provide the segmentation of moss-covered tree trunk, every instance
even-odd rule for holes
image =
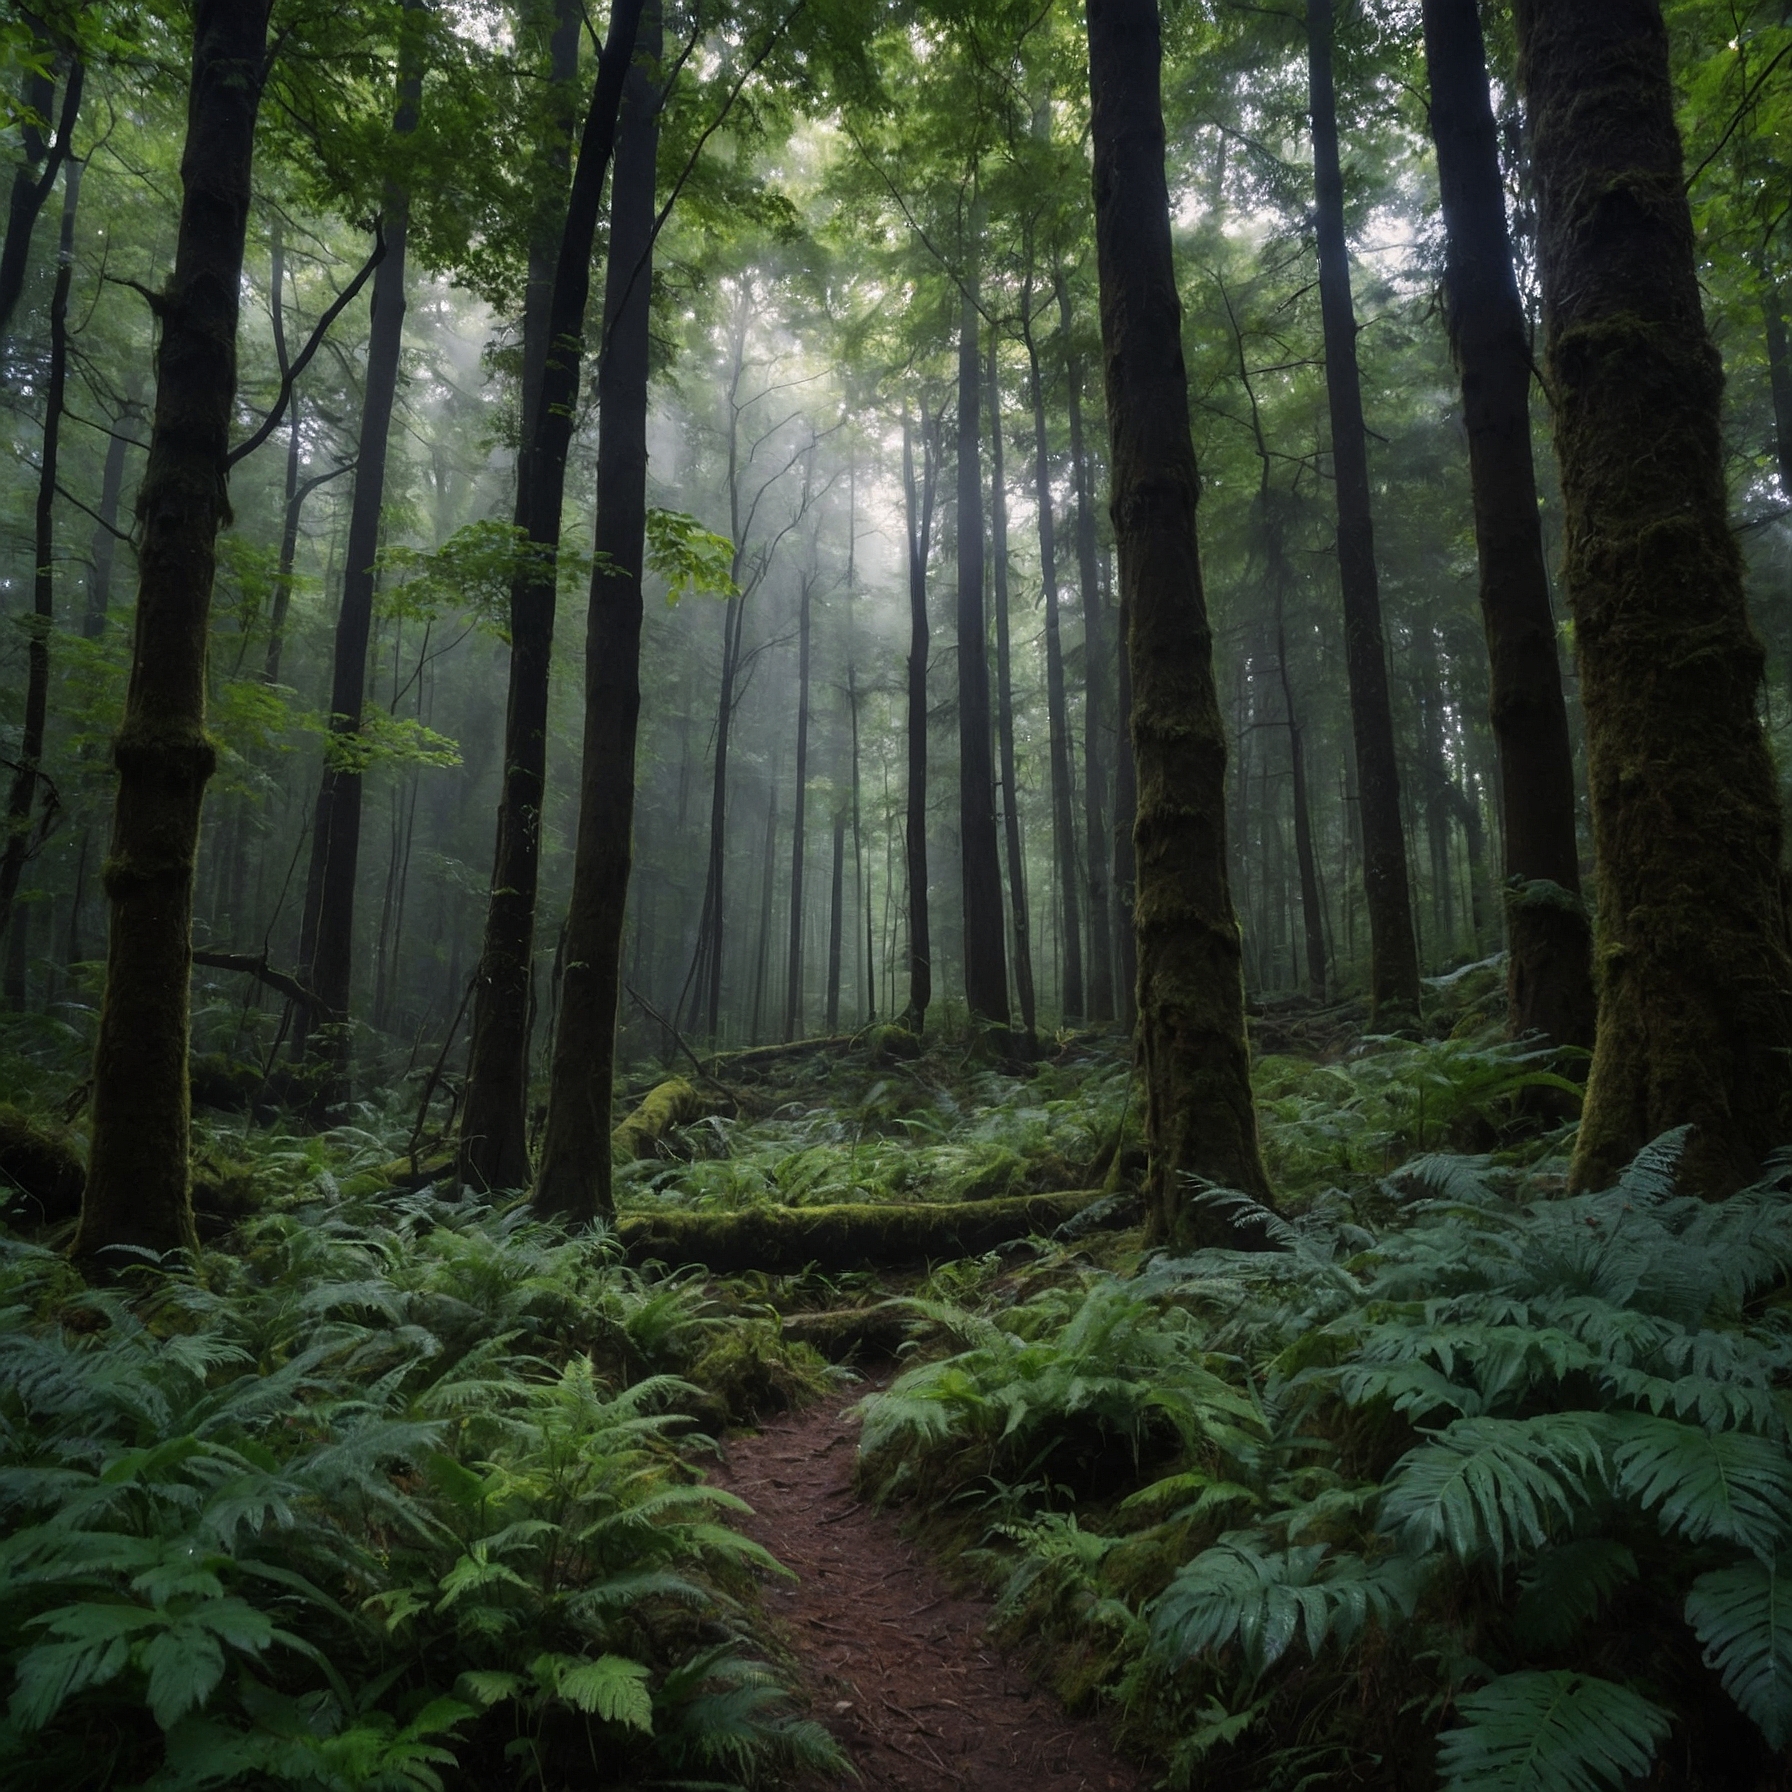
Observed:
[[[1781,871],[1782,826],[1774,769],[1758,716],[1764,657],[1745,612],[1741,559],[1729,527],[1721,423],[1722,367],[1703,320],[1664,25],[1656,0],[1529,0],[1518,7],[1533,146],[1546,347],[1565,520],[1564,579],[1576,626],[1597,870],[1598,1032],[1571,1179],[1577,1187],[1603,1187],[1643,1143],[1670,1126],[1695,1127],[1683,1168],[1689,1184],[1711,1195],[1737,1187],[1768,1149],[1792,1140],[1792,970]]]
[[[973,291],[967,287],[961,305],[958,357],[957,418],[957,638],[960,844],[965,988],[968,1009],[973,1019],[1006,1029],[1010,1013],[994,795],[990,689],[984,597],[985,548],[981,468],[979,313]]]
[[[104,876],[110,911],[106,974],[94,1060],[89,1167],[75,1254],[89,1259],[120,1245],[165,1250],[195,1243],[189,1185],[189,992],[193,882],[204,788],[215,762],[205,728],[206,657],[217,531],[229,516],[225,468],[236,383],[236,336],[256,120],[262,89],[269,9],[258,0],[198,0],[174,271],[158,303],[155,415],[139,501],[139,585],[132,670],[113,758],[119,774],[112,845]]]
[[[902,453],[910,626],[910,641],[906,672],[906,760],[905,859],[908,918],[908,997],[902,1023],[916,1034],[923,1032],[932,989],[927,840],[927,676],[930,644],[926,586],[936,475],[936,460],[925,418],[922,427],[922,469],[918,480],[914,464],[914,429],[905,415]]]
[[[1117,702],[1114,852],[1114,897],[1117,915],[1117,999],[1120,1023],[1129,1034],[1135,1030],[1138,1018],[1137,997],[1138,960],[1135,915],[1136,861],[1134,835],[1137,813],[1137,785],[1132,737],[1132,683],[1130,661],[1130,605],[1122,588],[1117,615]]]
[[[1225,804],[1226,745],[1212,668],[1212,644],[1196,544],[1197,469],[1190,431],[1179,300],[1172,254],[1160,90],[1161,44],[1156,0],[1091,0],[1088,8],[1096,228],[1111,458],[1112,506],[1123,597],[1128,606],[1134,754],[1138,781],[1134,909],[1139,963],[1139,1044],[1146,1089],[1150,1227],[1155,1237],[1177,1241],[1232,1241],[1237,1234],[1214,1210],[1191,1203],[1184,1177],[1191,1173],[1266,1201],[1270,1191],[1258,1144],[1245,1032],[1240,935],[1228,885]]]
[[[1419,965],[1411,902],[1372,521],[1369,475],[1344,215],[1333,80],[1331,0],[1307,0],[1311,116],[1316,178],[1315,224],[1337,519],[1337,550],[1344,622],[1344,641],[1361,818],[1365,899],[1371,939],[1371,1026],[1386,1031],[1417,1025],[1420,1005]]]
[[[563,972],[551,1062],[549,1102],[534,1198],[537,1208],[582,1220],[613,1211],[610,1126],[624,927],[632,859],[646,494],[651,283],[659,131],[662,18],[659,0],[648,0],[639,17],[617,126],[604,306],[605,340],[597,378],[600,417],[593,569],[587,623],[585,722],[574,871],[562,952]]]
[[[1445,293],[1451,340],[1462,383],[1490,682],[1490,715],[1499,762],[1507,917],[1509,1013],[1513,1031],[1581,1047],[1592,1045],[1595,1018],[1589,921],[1581,902],[1571,746],[1541,534],[1530,434],[1531,347],[1513,265],[1477,0],[1424,0],[1424,29],[1447,246]]]

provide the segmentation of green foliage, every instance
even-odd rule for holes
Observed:
[[[647,511],[645,563],[648,569],[666,581],[667,606],[675,606],[684,595],[699,594],[727,599],[740,595],[733,573],[735,546],[729,538],[710,531],[689,514],[674,510],[653,507]]]
[[[1444,1792],[1594,1792],[1603,1787],[1620,1787],[1648,1772],[1655,1750],[1671,1726],[1667,1714],[1624,1686],[1567,1671],[1506,1674],[1458,1701],[1467,1723],[1440,1736],[1439,1761]]]
[[[207,1259],[203,1276],[155,1271],[130,1290],[82,1291],[53,1254],[0,1239],[0,1510],[0,1634],[8,1638],[13,1687],[0,1733],[0,1775],[21,1788],[136,1783],[197,1788],[241,1779],[289,1787],[437,1789],[450,1769],[492,1785],[554,1782],[560,1759],[607,1758],[616,1774],[751,1782],[774,1766],[830,1762],[826,1737],[784,1715],[779,1688],[753,1657],[739,1592],[776,1563],[727,1523],[741,1503],[696,1479],[690,1457],[705,1446],[676,1408],[697,1390],[664,1369],[702,1349],[707,1329],[692,1290],[642,1283],[613,1265],[600,1238],[573,1238],[520,1216],[411,1198],[380,1225],[319,1205],[272,1212],[247,1227],[241,1259]]]
[[[1159,1259],[1132,1281],[1086,1273],[1082,1284],[947,1322],[961,1346],[868,1402],[866,1458],[887,1484],[945,1503],[999,1479],[1009,1624],[1087,1637],[1110,1686],[1183,1774],[1210,1786],[1270,1784],[1336,1750],[1423,1751],[1443,1711],[1456,1714],[1435,1742],[1446,1787],[1591,1791],[1645,1774],[1670,1726],[1704,1724],[1671,1660],[1702,1650],[1767,1754],[1792,1738],[1784,1568],[1792,1540],[1792,1467],[1785,1393],[1792,1329],[1772,1291],[1792,1270],[1792,1214],[1786,1165],[1720,1206],[1675,1194],[1679,1134],[1646,1149],[1611,1191],[1553,1199],[1487,1159],[1420,1158],[1354,1198],[1328,1194],[1291,1222],[1284,1250]],[[1142,1488],[1063,1472],[1046,1443],[1090,1413],[1116,1443],[1136,1446],[1177,1362],[1216,1376],[1236,1407],[1191,1383],[1171,1455]]]

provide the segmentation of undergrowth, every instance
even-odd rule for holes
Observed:
[[[740,1502],[698,1479],[708,1441],[686,1416],[725,1350],[743,1350],[693,1282],[649,1283],[621,1269],[597,1237],[570,1237],[523,1215],[417,1197],[382,1206],[317,1200],[266,1213],[193,1271],[143,1268],[119,1288],[87,1290],[50,1250],[0,1238],[0,1626],[15,1678],[0,1735],[0,1781],[22,1789],[137,1785],[163,1791],[241,1784],[337,1789],[597,1785],[750,1785],[835,1759],[825,1732],[792,1716],[776,1674],[757,1656],[745,1594],[773,1561],[729,1525]],[[819,1378],[789,1352],[788,1374]]]
[[[1662,1773],[1676,1786],[1780,1785],[1792,1717],[1792,1474],[1785,1389],[1792,1338],[1778,1292],[1792,1264],[1792,1164],[1720,1206],[1675,1196],[1673,1135],[1647,1150],[1614,1190],[1568,1199],[1484,1158],[1420,1157],[1383,1182],[1321,1199],[1280,1233],[1283,1251],[1155,1260],[1133,1279],[1098,1272],[999,1312],[931,1309],[963,1347],[910,1370],[866,1406],[864,1473],[874,1486],[921,1495],[981,1537],[1013,1638],[1051,1637],[1061,1687],[1113,1697],[1136,1737],[1169,1760],[1171,1784],[1247,1788],[1359,1783],[1465,1792],[1588,1792]]]

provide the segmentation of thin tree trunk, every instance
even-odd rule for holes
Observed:
[[[1348,253],[1346,246],[1332,68],[1332,0],[1307,0],[1310,88],[1317,196],[1315,219],[1337,517],[1337,552],[1344,613],[1345,653],[1363,830],[1365,891],[1371,937],[1371,1027],[1384,1032],[1417,1026],[1420,1012],[1420,975],[1412,912],[1374,543],[1369,480]]]
[[[140,497],[139,591],[132,674],[114,754],[119,780],[105,881],[111,914],[106,977],[94,1062],[89,1165],[74,1255],[88,1259],[119,1245],[162,1251],[195,1244],[189,1188],[189,993],[193,876],[204,787],[216,760],[205,730],[205,664],[217,531],[227,514],[226,461],[236,382],[235,346],[256,120],[261,94],[269,9],[253,0],[197,0],[180,218],[172,279],[161,297],[155,416]]]
[[[134,395],[125,400],[110,434],[102,471],[101,494],[91,548],[92,565],[82,626],[83,639],[96,640],[104,633],[111,599],[111,589],[119,537],[118,520],[122,504],[127,450],[131,446],[126,433],[127,426],[136,422],[141,412]]]
[[[1781,291],[1769,272],[1762,271],[1763,308],[1770,386],[1775,423],[1775,448],[1782,495],[1788,502],[1792,502],[1792,361]]]
[[[1132,680],[1130,660],[1130,602],[1122,588],[1118,609],[1117,702],[1114,852],[1114,893],[1117,911],[1118,997],[1121,1023],[1129,1035],[1136,1031],[1138,1016],[1137,988],[1138,968],[1135,911],[1136,860],[1134,834],[1137,812],[1137,785],[1132,738]]]
[[[768,785],[766,830],[762,853],[758,932],[753,957],[753,991],[747,1038],[751,1045],[761,1041],[761,1025],[769,976],[772,915],[775,895],[776,842],[778,818],[778,765]]]
[[[1006,1029],[1010,1020],[1000,872],[995,817],[987,638],[984,608],[984,544],[981,467],[979,316],[972,292],[966,290],[961,307],[958,378],[957,557],[957,624],[960,770],[960,826],[966,999],[971,1018]]]
[[[503,777],[492,875],[476,981],[459,1157],[460,1180],[480,1189],[526,1189],[531,1181],[527,1116],[531,987],[546,763],[549,685],[557,592],[557,563],[566,466],[575,415],[589,290],[591,252],[625,84],[635,55],[642,0],[621,0],[612,13],[584,126],[552,279],[537,391],[524,394],[532,427],[518,470],[515,523],[529,545],[510,589],[511,647]],[[562,151],[551,137],[546,158],[552,170]],[[566,50],[557,32],[556,55]]]
[[[913,430],[905,415],[903,430],[903,470],[910,620],[910,647],[907,662],[905,861],[908,897],[908,999],[902,1023],[917,1034],[923,1031],[932,990],[927,848],[927,696],[929,641],[926,582],[936,478],[936,460],[924,420],[919,492],[914,466]]]
[[[298,977],[320,998],[318,1012],[302,1011],[295,1032],[295,1055],[306,1056],[320,1045],[331,1075],[319,1091],[319,1107],[334,1107],[346,1094],[349,1060],[348,1028],[363,787],[354,739],[362,725],[389,432],[400,373],[409,195],[388,179],[382,202],[387,251],[374,276],[365,383],[341,600],[335,636],[330,711],[330,740],[316,808],[300,940]],[[393,138],[410,135],[416,127],[422,83],[419,25],[423,0],[404,0]]]
[[[834,815],[831,896],[827,964],[825,1030],[830,1037],[838,1033],[844,923],[844,872],[847,813],[842,807]]]
[[[593,568],[588,607],[584,736],[574,870],[563,946],[564,964],[551,1060],[549,1102],[535,1194],[537,1208],[580,1218],[613,1212],[610,1136],[622,944],[632,859],[646,490],[652,236],[659,129],[662,22],[658,0],[643,9],[618,123],[604,305],[604,346],[598,369],[599,431]]]
[[[1305,766],[1304,732],[1299,720],[1289,664],[1281,596],[1278,589],[1276,616],[1276,649],[1289,745],[1293,819],[1301,901],[1308,986],[1314,997],[1323,1003],[1328,990],[1323,904],[1319,889]]]
[[[810,680],[812,570],[805,570],[799,584],[799,664],[797,724],[790,865],[787,973],[783,1039],[790,1041],[798,1037],[803,1008],[804,882]]]
[[[27,677],[23,725],[7,804],[5,844],[0,851],[0,934],[15,922],[14,907],[26,859],[31,850],[32,820],[41,773],[49,682],[49,642],[54,623],[55,508],[61,422],[64,408],[68,355],[67,316],[82,163],[70,157],[64,162],[65,182],[56,273],[50,310],[50,353],[34,525],[33,614],[27,649]],[[17,985],[7,989],[8,1004],[21,1006],[23,963]]]
[[[1066,688],[1061,638],[1059,597],[1045,397],[1039,355],[1031,330],[1030,289],[1022,313],[1022,327],[1029,358],[1029,375],[1034,431],[1034,474],[1044,605],[1049,747],[1051,774],[1054,860],[1057,867],[1063,916],[1060,928],[1063,968],[1061,1016],[1066,1024],[1081,1023],[1086,1013],[1082,945],[1082,921],[1076,862],[1076,844]]]
[[[40,123],[26,123],[21,131],[24,156],[14,174],[4,239],[0,246],[0,339],[4,336],[23,287],[34,226],[70,148],[84,83],[84,66],[77,60],[68,70],[54,141],[46,143]],[[22,81],[21,96],[24,112],[46,120],[54,109],[55,93],[53,77],[29,66]],[[52,46],[40,43],[37,48],[47,54]]]
[[[1572,752],[1539,518],[1529,415],[1531,348],[1513,265],[1477,0],[1425,0],[1424,27],[1447,246],[1445,291],[1452,346],[1462,379],[1490,680],[1489,710],[1499,762],[1506,901],[1509,1017],[1513,1031],[1583,1048],[1593,1041],[1595,1012],[1589,922],[1581,898]]]
[[[1112,919],[1110,910],[1107,857],[1109,845],[1105,820],[1107,777],[1105,750],[1108,725],[1106,661],[1101,594],[1098,575],[1095,506],[1081,407],[1081,367],[1075,351],[1068,283],[1060,269],[1054,279],[1065,353],[1070,454],[1077,508],[1075,542],[1084,625],[1084,865],[1089,945],[1086,963],[1088,1018],[1099,1023],[1115,1018],[1112,963]]]
[[[1258,1145],[1245,1030],[1239,930],[1227,881],[1225,749],[1195,532],[1199,482],[1191,435],[1164,161],[1160,28],[1155,0],[1090,0],[1088,12],[1096,232],[1111,449],[1112,509],[1129,624],[1138,791],[1136,920],[1140,966],[1140,1041],[1150,1162],[1147,1197],[1150,1235],[1175,1242],[1261,1242],[1256,1231],[1190,1200],[1190,1174],[1266,1201],[1270,1192]]]
[[[1025,875],[1020,828],[1011,665],[1006,497],[1003,436],[995,335],[992,330],[987,353],[987,378],[991,425],[991,545],[993,562],[997,652],[997,716],[1003,800],[1004,840],[1007,857],[1016,991],[1028,1052],[1036,1045],[1037,1017]]]
[[[1575,622],[1598,877],[1599,1005],[1594,1057],[1570,1178],[1573,1187],[1605,1187],[1637,1149],[1669,1127],[1694,1127],[1681,1167],[1686,1186],[1716,1196],[1741,1185],[1766,1151],[1792,1138],[1792,969],[1781,867],[1782,823],[1774,768],[1757,712],[1764,655],[1747,617],[1740,555],[1729,525],[1721,421],[1722,366],[1703,319],[1665,29],[1656,0],[1520,0],[1523,71],[1530,108],[1547,356],[1565,520],[1564,579]]]
[[[877,1010],[872,895],[861,831],[861,771],[856,667],[848,660],[848,696],[851,733],[852,774],[851,779],[851,814],[853,845],[855,899],[863,906],[865,918],[864,955],[861,971],[861,995],[865,1025],[875,1022]]]

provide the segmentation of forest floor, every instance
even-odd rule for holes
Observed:
[[[846,1752],[867,1792],[983,1792],[1024,1785],[1038,1792],[1132,1792],[1146,1780],[1115,1753],[1096,1720],[1072,1717],[988,1639],[992,1603],[956,1588],[922,1548],[901,1536],[895,1519],[862,1501],[852,1479],[859,1426],[845,1395],[834,1394],[729,1442],[723,1484],[753,1506],[741,1528],[775,1554],[798,1578],[768,1586],[764,1600],[804,1674],[812,1712]],[[814,1788],[852,1785],[843,1778],[807,1782]],[[884,1386],[884,1375],[873,1377],[867,1392]]]

